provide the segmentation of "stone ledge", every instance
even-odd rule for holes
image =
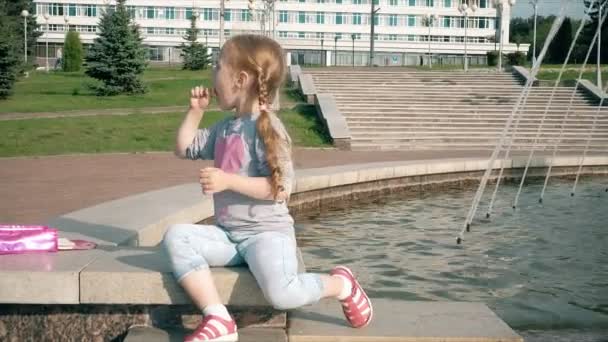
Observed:
[[[333,95],[327,94],[317,94],[314,98],[315,105],[317,110],[317,114],[319,115],[328,131],[336,147],[346,150],[350,149],[351,134],[344,116],[343,116],[338,108],[337,104]]]
[[[530,80],[531,76],[529,70],[524,67],[520,66],[513,66],[512,69],[515,75],[519,77],[524,83],[524,84],[528,82]],[[532,81],[532,86],[539,86],[539,80],[535,77]]]
[[[161,248],[122,248],[109,252],[98,258],[80,272],[80,302],[84,304],[190,304],[190,300],[172,275],[168,257]],[[232,267],[230,268],[212,268],[213,277],[223,303],[229,305],[252,306],[268,306],[254,278],[246,267]]]
[[[420,341],[429,342],[523,342],[522,338],[517,334],[485,305],[481,303],[453,302],[409,302],[386,299],[372,299],[374,310],[374,319],[368,327],[361,329],[354,329],[346,325],[339,305],[330,301],[323,301],[318,304],[297,310],[289,315],[289,328],[288,333],[290,342],[337,342],[341,341],[358,342],[416,342]]]
[[[153,249],[127,247],[119,248],[101,244],[97,250],[46,254],[12,255],[0,257],[0,303],[60,303],[65,304],[82,303],[162,303],[166,304],[187,303],[186,299],[170,274],[167,266]],[[407,161],[345,165],[333,167],[301,170],[297,171],[292,208],[303,207],[305,202],[316,202],[361,193],[426,184],[466,179],[477,179],[489,162],[484,158],[450,159]],[[199,222],[212,216],[212,201],[200,200],[201,196],[198,192],[198,184],[193,183],[133,196],[79,211],[71,215],[88,224],[70,226],[70,233],[92,239],[100,237],[112,238],[112,234],[117,231],[128,232],[153,245],[157,244],[170,221],[185,222]],[[220,289],[225,302],[244,305],[265,305],[261,294],[250,274],[244,270],[215,270],[224,283]],[[584,160],[589,172],[605,172],[604,167],[608,165],[608,156],[589,156]],[[565,173],[575,173],[581,158],[564,156],[555,158],[554,165],[563,168]],[[506,167],[521,169],[525,165],[526,157],[519,157],[503,161],[496,161],[495,168],[504,162]],[[539,170],[547,166],[552,158],[541,156],[533,159],[531,166]],[[175,203],[186,203],[191,206],[185,211],[168,199],[180,197],[180,189],[185,192],[184,199]],[[103,214],[103,208],[120,210],[122,214],[109,218]],[[104,225],[95,225],[95,220],[111,220],[110,232],[103,232]],[[142,228],[156,227],[149,236],[145,236],[149,231]],[[166,203],[166,208],[161,208],[157,203]],[[125,223],[120,222],[119,217],[127,218]],[[128,213],[141,213],[132,218]],[[517,176],[517,170],[508,174]],[[132,209],[127,205],[134,205],[138,209]],[[180,212],[179,217],[171,209]],[[93,231],[87,231],[91,227],[96,227]],[[116,204],[121,202],[125,207]],[[123,241],[129,239],[122,236]]]
[[[608,106],[608,95],[601,89],[589,81],[585,79],[581,79],[578,83],[584,92],[594,98],[598,103],[602,102],[602,106]]]
[[[167,188],[138,194],[100,204],[69,213],[49,221],[48,225],[59,229],[63,237],[87,239],[103,245],[119,245],[150,246],[159,242],[168,226],[175,223],[197,222],[213,215],[214,211],[212,198],[201,194],[200,187],[192,184],[185,184]]]
[[[298,86],[299,76],[302,72],[300,65],[290,65],[289,67],[289,71],[290,81],[293,83],[291,84]]]
[[[308,104],[314,104],[314,97],[317,92],[312,75],[308,74],[299,74],[299,85],[302,93],[305,97]]]

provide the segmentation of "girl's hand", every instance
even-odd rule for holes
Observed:
[[[196,110],[205,110],[209,105],[211,94],[208,88],[200,87],[202,86],[198,86],[191,89],[190,108]]]
[[[205,168],[200,170],[199,180],[203,193],[209,195],[215,193],[221,192],[228,189],[229,185],[229,175],[222,170],[217,168]]]

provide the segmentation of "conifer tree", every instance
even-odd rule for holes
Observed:
[[[187,43],[182,43],[181,47],[182,51],[181,55],[183,59],[183,69],[192,70],[197,70],[206,69],[210,64],[211,60],[210,56],[207,52],[207,48],[205,45],[198,42],[198,30],[196,26],[197,15],[192,15],[190,28],[186,30],[186,34],[184,37]]]

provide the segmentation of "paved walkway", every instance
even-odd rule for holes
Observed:
[[[199,168],[210,162],[179,160],[170,153],[139,153],[137,154],[115,154],[81,155],[30,158],[8,158],[0,159],[0,223],[43,223],[53,217],[72,211],[133,194],[196,181]],[[293,154],[296,168],[311,168],[346,164],[387,161],[489,156],[491,152],[467,151],[458,152],[450,151],[411,151],[365,152],[341,151],[330,149],[296,149]]]

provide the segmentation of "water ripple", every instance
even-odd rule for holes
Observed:
[[[347,209],[333,209],[309,216],[297,221],[298,242],[309,270],[327,272],[334,264],[343,263],[351,266],[372,296],[408,300],[449,300],[485,302],[513,328],[543,330],[568,329],[608,329],[608,194],[604,191],[608,178],[581,178],[576,196],[569,197],[571,181],[552,179],[541,205],[537,202],[543,182],[534,182],[525,187],[517,211],[511,208],[517,185],[507,184],[499,189],[492,217],[488,220],[484,218],[491,190],[483,196],[478,213],[463,245],[455,245],[455,238],[465,217],[475,189],[459,189],[455,187],[446,191],[421,193],[411,198],[395,195],[366,203],[351,204]]]

